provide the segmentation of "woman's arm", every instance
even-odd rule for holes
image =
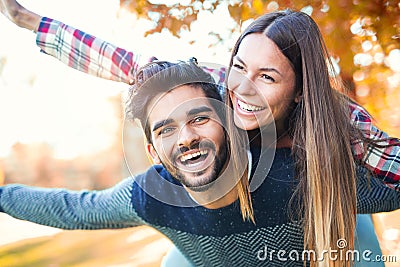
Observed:
[[[89,74],[102,78],[127,83],[132,83],[136,71],[143,65],[157,58],[153,56],[147,57],[139,53],[135,53],[113,45],[94,36],[56,20],[38,15],[28,10],[19,4],[14,0],[1,0],[1,12],[11,21],[19,26],[37,32],[36,42],[43,52],[56,58],[70,67]],[[208,67],[204,67],[204,70],[212,74],[218,84],[223,84],[225,80],[225,76],[226,69],[219,65],[213,65]]]
[[[357,166],[357,213],[371,213],[386,212],[396,210],[400,208],[400,191],[393,190],[384,183],[381,179],[373,177],[370,172],[366,168],[362,166]]]
[[[352,145],[354,156],[359,161],[375,176],[380,179],[390,187],[400,191],[400,139],[388,137],[388,134],[382,131],[373,125],[371,116],[361,107],[355,104],[351,104],[351,122],[363,133],[366,138],[373,140],[383,140],[377,142],[376,145],[366,143],[361,140],[355,140]]]
[[[139,54],[135,54],[124,49],[115,46],[96,37],[74,28],[63,23],[49,18],[43,17],[25,8],[14,0],[1,0],[0,5],[1,13],[7,17],[12,22],[20,27],[36,32],[36,42],[43,52],[56,58],[68,66],[83,72],[102,78],[127,83],[131,83],[135,73],[140,66],[154,59],[154,57],[145,58]]]
[[[127,83],[131,83],[135,74],[139,67],[151,61],[155,57],[145,58],[139,54],[135,54],[124,49],[113,45],[96,37],[74,28],[61,22],[43,16],[40,23],[37,31],[36,42],[43,52],[55,57],[62,62],[70,67],[86,73],[92,75],[102,78]]]
[[[12,22],[18,26],[32,31],[37,32],[38,27],[40,22],[42,18],[41,16],[27,9],[20,5],[17,1],[13,0],[0,0],[0,10],[2,14]]]
[[[9,185],[0,187],[0,211],[8,214],[16,218],[63,229],[94,229],[117,228],[125,228],[144,224],[133,208],[131,199],[134,180],[133,178],[127,178],[115,186],[109,189],[101,191],[73,191],[62,189],[50,189],[46,188],[30,187],[22,185]]]
[[[55,57],[70,67],[95,76],[102,78],[131,84],[135,75],[139,68],[145,64],[157,59],[155,56],[145,57],[139,53],[135,53],[116,46],[101,39],[53,19],[43,17],[37,31],[36,43],[44,52]],[[224,85],[226,74],[226,67],[215,64],[208,64],[208,66],[202,66],[204,70],[212,75],[218,85]]]

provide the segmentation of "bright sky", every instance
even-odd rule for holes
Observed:
[[[0,34],[2,38],[0,45],[0,122],[2,126],[0,142],[0,157],[7,156],[13,144],[17,142],[26,143],[45,142],[52,145],[56,158],[72,158],[78,155],[89,154],[107,148],[116,137],[118,125],[112,104],[109,100],[109,96],[116,96],[128,87],[126,85],[91,77],[66,67],[53,58],[40,53],[35,43],[35,34],[19,28],[0,15]],[[154,55],[161,59],[187,59],[195,55],[199,61],[226,64],[229,58],[228,48],[221,46],[214,49],[207,49],[213,38],[208,35],[211,26],[222,33],[230,19],[227,9],[220,8],[215,14],[200,14],[198,23],[194,25],[190,34],[184,34],[181,40],[173,37],[169,33],[157,34],[144,38],[143,33],[151,27],[152,22],[136,19],[134,15],[120,9],[118,0],[99,1],[89,0],[81,1],[39,0],[25,1],[19,3],[39,14],[57,19],[122,47],[145,54]],[[189,45],[188,41],[196,39],[195,44]],[[1,60],[5,61],[2,71]]]

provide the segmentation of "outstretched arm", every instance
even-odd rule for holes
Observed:
[[[27,9],[14,0],[0,0],[1,13],[7,17],[12,22],[18,26],[33,31],[37,33],[36,42],[43,52],[55,57],[65,64],[80,71],[102,78],[127,83],[131,83],[135,73],[140,66],[154,59],[154,57],[145,57],[115,46],[96,37],[74,28],[63,23],[46,17],[43,17]]]
[[[16,1],[14,0],[0,0],[0,10],[2,14],[15,24],[20,27],[36,32],[39,26],[39,24],[42,18],[41,16],[25,8]]]
[[[353,140],[352,148],[355,158],[360,162],[379,179],[380,179],[390,188],[400,191],[400,140],[396,138],[392,138],[386,133],[382,131],[373,125],[371,116],[361,107],[356,104],[351,104],[350,106],[352,111],[351,116],[352,123],[359,129],[360,129],[366,138],[377,141],[376,145],[365,143],[360,140]]]
[[[371,177],[370,172],[366,168],[362,166],[357,166],[357,213],[371,213],[386,212],[395,210],[400,209],[400,190],[398,191],[394,190],[388,186],[388,184],[383,182],[380,178]]]
[[[8,214],[16,218],[63,229],[94,229],[117,228],[124,228],[143,224],[142,220],[137,215],[133,207],[131,199],[132,194],[133,178],[127,178],[115,186],[109,189],[101,191],[73,191],[62,189],[49,189],[19,185],[8,185],[0,188],[0,211]]]
[[[35,13],[28,10],[14,0],[1,0],[1,12],[14,23],[21,27],[37,32],[36,42],[43,52],[56,58],[68,66],[83,72],[102,78],[127,83],[132,83],[136,71],[143,65],[155,59],[155,56],[146,56],[123,49],[94,36],[56,20],[49,18],[40,16]],[[218,65],[210,67],[204,67],[204,70],[212,74],[218,84],[224,84],[226,69]]]
[[[95,36],[89,34],[51,18],[43,17],[38,27],[37,34],[36,43],[44,52],[55,57],[70,67],[101,78],[117,81],[131,84],[138,69],[145,64],[157,59],[155,56],[145,56],[139,53],[135,53],[116,46]],[[216,64],[210,67],[203,66],[204,70],[212,75],[217,84],[223,85],[226,77],[226,68]]]

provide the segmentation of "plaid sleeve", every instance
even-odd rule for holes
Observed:
[[[132,82],[132,78],[140,66],[150,61],[155,58],[145,58],[140,55],[129,52],[121,48],[115,46],[100,39],[58,21],[49,18],[43,17],[37,32],[36,42],[43,52],[53,56],[68,66],[83,72],[106,79],[128,83]]]
[[[400,139],[389,137],[387,133],[383,132],[373,125],[371,116],[361,107],[355,104],[350,104],[351,112],[351,119],[355,126],[362,131],[363,134],[368,138],[374,140],[382,140],[377,143],[378,146],[373,146],[368,144],[364,144],[361,140],[357,140],[352,143],[352,147],[355,158],[365,164],[365,167],[371,171],[376,176],[386,183],[387,186],[399,191],[400,191]]]
[[[203,70],[209,73],[214,79],[218,85],[223,86],[226,78],[226,68],[221,66],[210,67],[208,66],[201,66]]]
[[[218,90],[223,100],[225,97],[226,92],[225,89],[226,69],[225,67],[216,65],[217,66],[201,66],[203,70],[211,75],[215,81],[218,86]]]

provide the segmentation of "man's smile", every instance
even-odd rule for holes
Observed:
[[[209,148],[203,148],[201,149],[192,149],[177,157],[176,164],[177,162],[177,167],[182,171],[193,172],[197,172],[202,171],[211,165],[213,161],[213,159],[212,155],[215,155],[215,151]]]
[[[190,153],[186,153],[186,154],[181,156],[180,158],[181,162],[185,164],[186,162],[190,160],[191,161],[195,161],[201,157],[201,156],[205,156],[208,155],[208,151],[206,150],[201,150],[199,151],[198,151]]]

